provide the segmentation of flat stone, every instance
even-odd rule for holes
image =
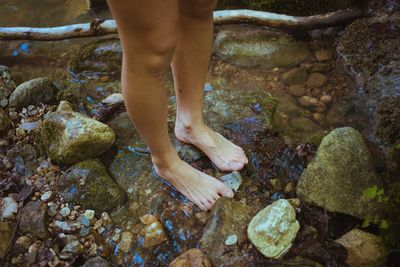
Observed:
[[[299,223],[296,219],[296,215],[294,209],[288,201],[284,199],[281,199],[276,201],[259,212],[251,221],[247,229],[248,236],[250,240],[263,255],[268,258],[279,259],[289,251],[300,227]]]

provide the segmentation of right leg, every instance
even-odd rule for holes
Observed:
[[[150,149],[153,163],[158,174],[172,184],[184,195],[204,210],[210,209],[217,199],[221,196],[233,196],[233,192],[217,179],[200,172],[181,160],[171,144],[168,134],[167,121],[167,97],[164,85],[165,79],[176,45],[179,15],[177,0],[108,0],[109,7],[116,21],[123,48],[122,81],[122,93],[128,113],[138,132]]]

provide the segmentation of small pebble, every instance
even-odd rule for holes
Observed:
[[[40,199],[45,202],[49,200],[50,199],[52,195],[52,191],[48,191],[44,193],[43,193]]]
[[[65,207],[61,209],[59,213],[62,217],[66,217],[70,215],[71,212],[69,207]]]
[[[235,234],[228,236],[224,243],[228,246],[233,245],[237,243],[237,235]]]

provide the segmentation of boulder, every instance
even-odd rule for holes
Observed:
[[[294,209],[288,201],[284,199],[281,199],[276,201],[262,210],[253,218],[248,226],[247,231],[249,239],[264,256],[268,258],[279,259],[289,251],[300,227],[299,223],[296,219],[296,214]]]
[[[5,108],[8,104],[8,98],[14,90],[16,86],[16,85],[10,73],[8,68],[5,66],[0,65],[0,107]]]
[[[122,47],[119,40],[114,38],[109,39],[105,39],[86,43],[80,50],[76,56],[72,59],[69,66],[70,70],[76,74],[84,74],[88,75],[99,74],[118,74],[121,72],[122,52]]]
[[[23,107],[30,105],[37,105],[41,103],[45,104],[52,103],[55,101],[57,93],[57,89],[53,83],[49,78],[38,78],[25,82],[17,86],[10,96],[9,101],[10,106],[20,109]]]
[[[203,231],[203,234],[200,240],[200,246],[206,253],[208,255],[214,266],[233,266],[248,261],[248,255],[239,248],[247,239],[246,232],[246,227],[254,212],[250,207],[232,199],[226,198],[220,198],[215,204],[209,216],[208,222]],[[227,238],[234,234],[237,236],[237,245],[227,246],[224,243]]]
[[[263,27],[254,27],[247,25],[231,25],[220,28],[216,36],[214,46],[214,53],[221,59],[226,62],[242,68],[264,68],[287,67],[292,67],[304,61],[309,58],[310,53],[305,43],[296,40],[289,35],[274,29]]]
[[[56,111],[45,115],[41,129],[41,141],[50,158],[58,163],[72,164],[95,156],[109,149],[113,144],[115,140],[115,135],[112,129],[106,125],[83,114],[73,111],[69,103],[62,100]]]
[[[173,260],[169,265],[169,267],[210,267],[212,266],[210,261],[207,257],[200,249],[194,248],[185,252],[181,255]]]
[[[357,95],[361,108],[371,115],[371,127],[374,127],[377,135],[386,145],[391,145],[397,143],[400,139],[400,41],[400,37],[398,33],[400,29],[400,11],[391,10],[388,14],[379,14],[376,16],[357,20],[348,27],[346,29],[339,39],[337,48],[340,61],[349,67],[352,75],[356,78],[356,81],[359,88],[364,88],[359,92],[365,92]],[[383,1],[373,1],[390,8],[397,1],[391,1],[387,4]]]
[[[37,238],[44,239],[48,237],[48,233],[47,228],[48,227],[47,220],[47,205],[39,201],[30,201],[23,207],[21,211],[21,215],[19,227],[21,233],[23,234],[30,233]]]
[[[363,191],[370,186],[382,184],[375,171],[372,163],[371,156],[368,150],[361,134],[353,128],[347,127],[343,127],[334,130],[323,138],[314,159],[310,162],[304,171],[297,186],[297,193],[302,201],[320,206],[331,212],[340,212],[360,218],[365,218],[370,208],[366,204],[363,197]]]
[[[335,241],[340,244],[347,249],[347,255],[346,264],[352,267],[375,267],[382,266],[385,264],[388,252],[385,246],[384,241],[381,237],[362,231],[358,229],[353,229]]]
[[[70,201],[87,209],[93,209],[99,212],[110,212],[124,203],[126,198],[124,192],[112,179],[109,175],[106,168],[103,165],[98,159],[90,159],[76,164],[64,175],[61,181],[61,185],[64,190],[62,194],[64,200],[70,202]]]

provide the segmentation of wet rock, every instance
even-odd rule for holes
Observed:
[[[82,267],[111,267],[111,264],[107,261],[101,257],[97,256],[99,257],[97,257],[90,259],[87,261],[85,263]]]
[[[31,233],[32,235],[42,239],[45,239],[48,235],[47,226],[47,205],[39,201],[30,201],[23,207],[21,211],[21,215],[19,227],[21,234]]]
[[[9,101],[10,106],[17,108],[15,109],[20,109],[23,107],[30,105],[37,105],[41,103],[47,104],[52,103],[56,100],[57,89],[53,83],[49,78],[37,78],[32,80],[25,82],[17,86],[10,96]]]
[[[239,67],[251,68],[256,67],[266,68],[283,67],[292,67],[306,60],[310,55],[309,51],[304,43],[296,41],[289,35],[276,30],[262,27],[257,28],[246,25],[227,26],[221,27],[215,39],[214,52],[218,57],[227,62],[235,65]]]
[[[289,86],[292,85],[299,85],[304,83],[307,81],[308,75],[307,71],[305,68],[299,67],[301,68],[295,68],[284,73],[281,78],[282,83]]]
[[[315,158],[309,163],[302,176],[297,186],[297,194],[302,201],[320,206],[328,210],[328,211],[345,213],[360,218],[365,218],[370,208],[363,200],[363,190],[371,186],[381,184],[373,167],[370,154],[360,133],[352,128],[348,127],[335,129],[322,140]]]
[[[118,245],[119,249],[124,252],[127,253],[129,252],[133,241],[133,235],[131,232],[127,231],[123,232],[122,232],[119,244]]]
[[[178,257],[173,260],[169,265],[169,267],[211,267],[212,265],[210,261],[204,253],[200,250],[196,248],[194,248],[187,251]]]
[[[384,265],[386,261],[387,254],[387,250],[384,243],[383,239],[380,237],[357,229],[353,229],[335,241],[343,246],[347,249],[347,255],[346,264],[352,267],[376,267]]]
[[[389,14],[380,15],[373,17],[356,20],[344,31],[339,40],[337,48],[341,61],[348,65],[357,81],[357,84],[365,94],[358,94],[357,97],[365,111],[372,116],[371,127],[374,127],[377,135],[386,145],[395,144],[400,138],[400,41],[400,37],[398,33],[400,29],[400,12],[396,11]],[[391,6],[391,4],[387,5],[382,2],[376,1],[385,6]]]
[[[167,239],[165,235],[164,231],[160,222],[157,221],[145,226],[140,232],[139,234],[142,239],[143,237],[143,246],[144,248],[148,248],[156,246],[166,241]]]
[[[318,63],[314,64],[310,69],[310,72],[326,72],[330,71],[332,67],[331,66],[330,64],[324,63]]]
[[[0,258],[3,258],[5,255],[7,251],[9,246],[11,245],[12,241],[11,239],[13,234],[13,229],[11,223],[7,222],[0,222],[0,234],[2,238],[0,240]]]
[[[61,187],[64,189],[62,194],[65,201],[69,201],[86,208],[94,209],[99,212],[103,211],[107,211],[109,212],[121,205],[125,202],[125,194],[121,188],[115,183],[109,175],[106,169],[98,159],[90,159],[76,164],[66,173],[61,182]]]
[[[71,60],[69,67],[71,71],[77,74],[89,74],[87,75],[96,74],[118,74],[121,72],[122,52],[122,47],[118,39],[105,39],[103,40],[95,41],[86,43],[80,50],[76,57]]]
[[[312,106],[317,106],[319,102],[318,99],[308,96],[304,96],[299,98],[299,103],[303,106],[307,107]]]
[[[16,85],[10,73],[8,68],[6,66],[0,65],[0,107],[5,108],[8,104],[8,98],[14,90],[16,86]]]
[[[52,191],[47,191],[45,192],[44,192],[40,198],[42,202],[43,201],[46,202],[50,200],[53,194]]]
[[[1,107],[0,109],[0,135],[5,134],[6,134],[11,127],[12,126],[11,121],[7,115],[7,114]]]
[[[61,259],[67,259],[71,258],[75,255],[83,253],[84,247],[79,241],[77,237],[72,235],[69,235],[65,237],[68,241],[68,242],[62,250],[60,256]]]
[[[242,183],[243,180],[240,174],[240,172],[236,171],[233,172],[225,175],[220,178],[221,181],[235,192],[237,191]]]
[[[295,238],[300,227],[299,223],[296,219],[296,215],[294,209],[288,201],[284,199],[281,199],[268,206],[257,214],[251,221],[247,230],[248,236],[251,241],[256,247],[265,257],[277,259],[280,258],[288,252],[292,245],[292,243]]]
[[[226,198],[221,198],[216,203],[212,209],[208,222],[204,229],[200,242],[201,247],[209,257],[215,266],[233,266],[238,263],[246,260],[246,255],[236,246],[231,246],[227,247],[224,243],[227,238],[231,235],[236,235],[238,245],[242,244],[247,240],[246,231],[246,227],[254,212],[250,207],[232,199]]]
[[[300,85],[293,85],[288,88],[288,93],[292,95],[293,96],[294,96],[298,97],[303,96],[305,95],[307,90],[306,89],[304,86]]]
[[[315,57],[317,61],[321,62],[331,60],[333,56],[332,52],[326,49],[320,49],[322,50],[317,50],[314,54]]]
[[[103,104],[112,105],[119,104],[117,103],[122,103],[124,102],[123,97],[124,96],[120,93],[114,93],[110,95],[103,100],[102,101]]]
[[[354,103],[352,99],[343,99],[333,103],[327,114],[327,119],[330,124],[337,124],[343,121],[346,115],[347,115],[352,111],[353,111],[355,107]]]
[[[224,243],[225,245],[229,246],[233,245],[237,243],[237,235],[235,234],[228,236]]]
[[[328,77],[326,75],[319,73],[311,73],[308,78],[307,82],[307,86],[311,88],[317,88],[321,87],[328,81]]]
[[[332,96],[328,95],[323,95],[320,97],[320,101],[326,104],[330,103],[332,100]]]
[[[88,158],[93,157],[109,149],[115,140],[115,135],[111,128],[104,124],[72,110],[71,106],[66,101],[62,101],[56,111],[45,115],[41,129],[41,141],[51,159],[59,163],[72,164]]]
[[[59,211],[61,212],[59,212],[62,217],[66,217],[69,216],[70,212],[71,214],[70,208],[66,207],[63,208]]]

